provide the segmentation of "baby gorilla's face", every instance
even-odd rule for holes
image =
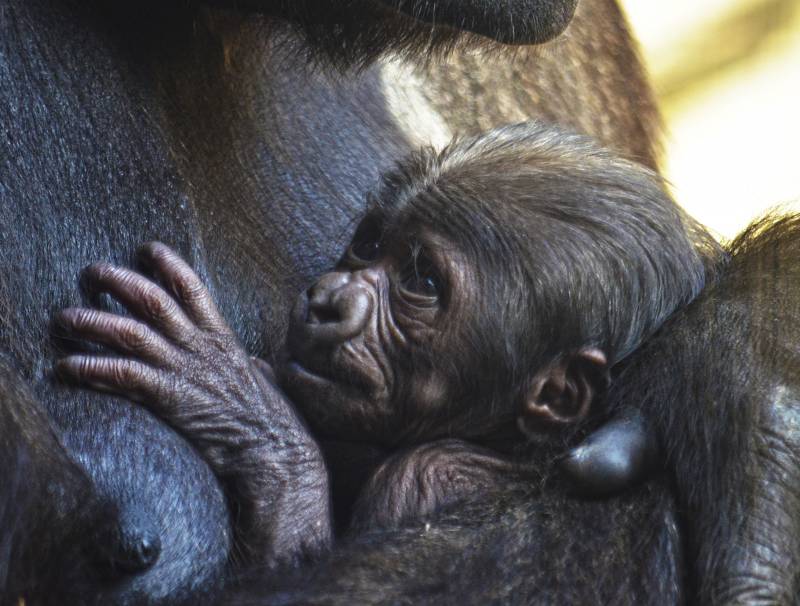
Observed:
[[[280,369],[281,384],[317,432],[325,436],[390,444],[411,437],[426,437],[435,431],[451,395],[450,382],[439,369],[443,358],[456,347],[465,311],[474,304],[468,271],[461,255],[448,242],[421,227],[407,226],[384,234],[379,220],[372,216],[364,220],[338,266],[299,297],[292,314],[288,343],[288,357]]]

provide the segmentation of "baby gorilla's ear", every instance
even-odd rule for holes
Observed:
[[[527,396],[519,422],[520,427],[524,433],[532,433],[550,427],[577,423],[586,417],[589,412],[596,393],[607,385],[608,378],[608,368],[607,357],[601,350],[594,348],[585,348],[574,353],[564,356],[552,365],[540,371],[535,375]]]

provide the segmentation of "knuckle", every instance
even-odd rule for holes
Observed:
[[[161,294],[153,288],[148,288],[142,293],[141,300],[142,307],[147,315],[155,319],[166,319],[170,314],[171,310],[169,304]]]
[[[158,242],[152,242],[148,244],[147,253],[153,260],[163,264],[168,264],[174,260],[175,255],[173,254],[171,249],[162,243]]]
[[[123,360],[115,360],[111,365],[110,371],[113,381],[121,385],[131,384],[138,376],[138,372],[134,370],[130,363]]]
[[[97,311],[90,309],[80,309],[75,315],[75,327],[81,329],[86,329],[98,323],[99,315]]]
[[[172,281],[173,290],[180,299],[188,301],[199,301],[204,299],[205,288],[196,275],[182,272],[174,277]]]
[[[152,342],[150,331],[146,327],[134,322],[127,322],[120,332],[120,337],[124,346],[131,350],[138,351],[148,348]]]

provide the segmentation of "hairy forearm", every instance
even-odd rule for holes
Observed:
[[[315,558],[330,546],[332,536],[329,492],[327,472],[322,461],[307,459],[301,464],[278,467],[257,451],[243,453],[240,459],[233,462],[226,482],[236,519],[236,538],[242,554],[250,561],[271,568],[286,564],[294,564]]]
[[[329,546],[332,534],[328,474],[320,449],[307,430],[288,399],[268,378],[260,364],[250,375],[250,381],[240,381],[248,388],[227,393],[228,402],[223,402],[203,433],[195,433],[195,440],[215,473],[225,485],[235,517],[236,541],[239,553],[249,562],[270,568],[312,559]]]

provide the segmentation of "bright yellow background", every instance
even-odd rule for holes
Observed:
[[[732,237],[759,213],[774,205],[791,203],[791,208],[800,210],[800,22],[800,0],[622,0],[639,41],[660,99],[668,130],[665,168],[678,201],[691,213],[722,236]]]

